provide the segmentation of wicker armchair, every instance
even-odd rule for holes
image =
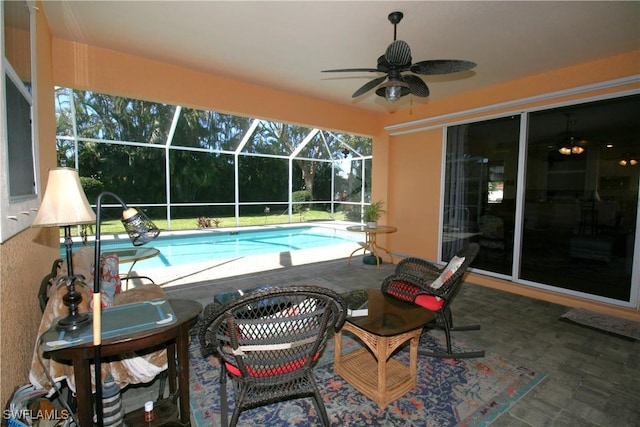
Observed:
[[[481,325],[471,325],[454,327],[450,306],[461,287],[466,270],[478,254],[479,248],[478,243],[470,243],[451,259],[445,267],[441,268],[423,259],[412,257],[406,258],[399,262],[394,273],[383,280],[382,291],[387,294],[406,301],[410,301],[427,309],[438,313],[435,326],[444,330],[446,339],[447,352],[432,352],[420,349],[420,354],[432,357],[449,358],[471,358],[484,356],[484,351],[453,352],[451,342],[451,331],[462,331],[479,330]]]
[[[228,408],[226,378],[230,376],[235,386],[235,403],[231,421],[232,427],[237,424],[240,413],[244,410],[294,398],[313,397],[314,405],[325,426],[329,426],[329,419],[313,375],[312,368],[323,349],[331,329],[338,330],[344,322],[347,308],[341,297],[331,290],[318,287],[301,286],[297,287],[274,287],[253,291],[216,309],[204,319],[199,334],[203,355],[217,353],[221,359],[220,392],[222,425],[227,426]]]

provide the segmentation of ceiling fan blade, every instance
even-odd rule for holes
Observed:
[[[409,88],[412,94],[419,97],[428,97],[430,93],[429,89],[425,82],[419,77],[414,75],[406,75],[402,77],[409,86]]]
[[[388,76],[385,76],[371,80],[357,90],[352,96],[352,98],[355,98],[365,93],[374,88],[384,81],[387,77]]]
[[[377,70],[381,72],[388,73],[392,67],[392,66],[386,59],[384,55],[383,55],[378,58],[377,63]]]
[[[411,64],[411,53],[409,45],[404,41],[400,40],[396,40],[388,46],[385,54],[385,58],[387,62],[393,66],[401,67]]]
[[[378,69],[368,68],[353,68],[349,69],[341,69],[323,70],[320,72],[376,72],[380,71]]]
[[[417,74],[428,75],[433,75],[454,73],[469,70],[475,67],[477,64],[471,61],[459,60],[427,60],[425,61],[417,62],[410,67],[410,71]]]

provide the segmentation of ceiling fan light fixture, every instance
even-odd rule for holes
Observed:
[[[385,89],[385,99],[390,102],[394,102],[400,99],[402,95],[402,87],[398,85],[395,85],[391,86],[387,86]]]
[[[376,90],[376,94],[380,96],[385,98],[388,102],[394,102],[398,100],[402,97],[407,95],[411,93],[409,85],[405,82],[399,79],[390,79],[389,81],[383,84]]]

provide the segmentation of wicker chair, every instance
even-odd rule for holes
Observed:
[[[461,287],[466,270],[478,254],[479,248],[478,243],[470,243],[451,259],[445,267],[441,268],[423,259],[412,257],[406,258],[399,262],[394,273],[383,280],[382,291],[387,294],[400,299],[412,302],[437,313],[435,326],[444,330],[446,339],[447,352],[435,352],[420,350],[419,354],[432,357],[447,358],[472,358],[484,356],[484,351],[453,352],[451,341],[451,331],[462,331],[479,330],[481,325],[471,325],[454,327],[450,306]]]
[[[312,369],[324,347],[331,329],[341,328],[346,316],[346,303],[334,292],[325,288],[306,286],[291,287],[274,287],[256,290],[217,308],[204,319],[198,332],[203,355],[217,353],[221,358],[220,393],[222,426],[228,425],[227,374],[235,386],[235,402],[231,422],[232,427],[237,424],[240,413],[244,410],[286,400],[304,397],[313,397],[314,406],[324,425],[329,427],[329,419],[317,386]]]

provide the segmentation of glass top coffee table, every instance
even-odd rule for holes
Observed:
[[[384,408],[390,403],[407,393],[417,385],[417,356],[419,339],[424,326],[436,318],[436,314],[418,306],[387,296],[379,288],[370,290],[358,291],[343,295],[356,316],[348,317],[343,327],[335,336],[335,351],[334,370],[359,391]],[[349,332],[366,346],[344,355],[342,353],[342,332]],[[409,362],[407,366],[392,356],[395,350],[408,341],[410,342]]]

